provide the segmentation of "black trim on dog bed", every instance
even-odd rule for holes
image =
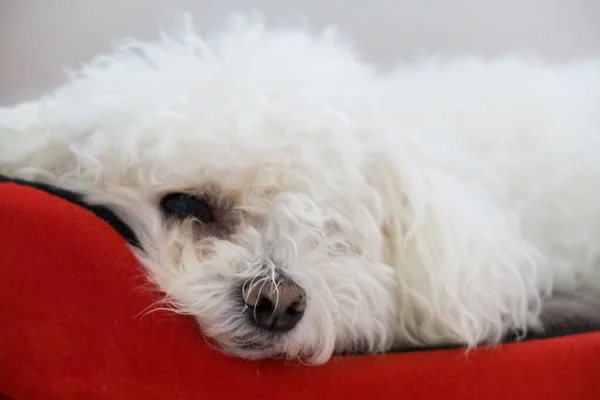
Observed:
[[[106,207],[95,205],[91,205],[85,202],[82,195],[77,193],[46,184],[37,182],[32,182],[20,179],[10,178],[0,174],[0,183],[12,183],[24,186],[28,186],[48,193],[60,197],[65,200],[82,207],[86,208],[97,216],[105,221],[114,229],[130,244],[140,248],[140,244],[134,232],[114,213]]]

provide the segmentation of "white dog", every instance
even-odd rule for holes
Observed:
[[[543,329],[544,302],[558,292],[571,295],[600,293],[600,59],[555,66],[519,59],[434,61],[401,66],[392,73],[378,72],[361,61],[329,31],[313,35],[301,29],[266,28],[259,22],[238,19],[220,34],[204,40],[187,27],[178,38],[164,37],[158,44],[132,41],[80,68],[63,86],[39,100],[0,110],[0,173],[47,182],[84,193],[89,202],[107,205],[132,227],[142,245],[135,253],[177,312],[195,315],[205,334],[227,352],[247,358],[282,356],[322,364],[335,352],[381,352],[395,347],[444,344],[474,345],[500,342],[508,334]]]

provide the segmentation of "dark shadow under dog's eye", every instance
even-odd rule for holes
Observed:
[[[188,193],[171,193],[166,195],[161,199],[160,203],[161,211],[168,217],[180,221],[188,219],[194,219],[204,223],[210,223],[215,221],[214,215],[209,205],[201,199]]]

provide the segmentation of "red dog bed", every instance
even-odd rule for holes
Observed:
[[[466,355],[463,350],[442,350],[367,356],[340,356],[323,366],[309,367],[283,361],[251,362],[221,355],[206,344],[192,319],[164,312],[144,313],[160,297],[146,282],[141,269],[127,247],[126,241],[106,222],[85,208],[36,188],[5,182],[0,184],[0,392],[13,400],[79,399],[162,399],[386,399],[486,399],[571,400],[600,398],[600,333],[590,333],[504,345],[493,349],[477,349]]]

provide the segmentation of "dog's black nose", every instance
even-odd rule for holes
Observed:
[[[293,282],[289,281],[277,283],[264,281],[253,285],[245,285],[243,289],[243,294],[245,303],[248,307],[248,311],[251,322],[258,327],[275,332],[285,332],[290,330],[295,327],[302,318],[306,307],[306,300],[304,290]]]

